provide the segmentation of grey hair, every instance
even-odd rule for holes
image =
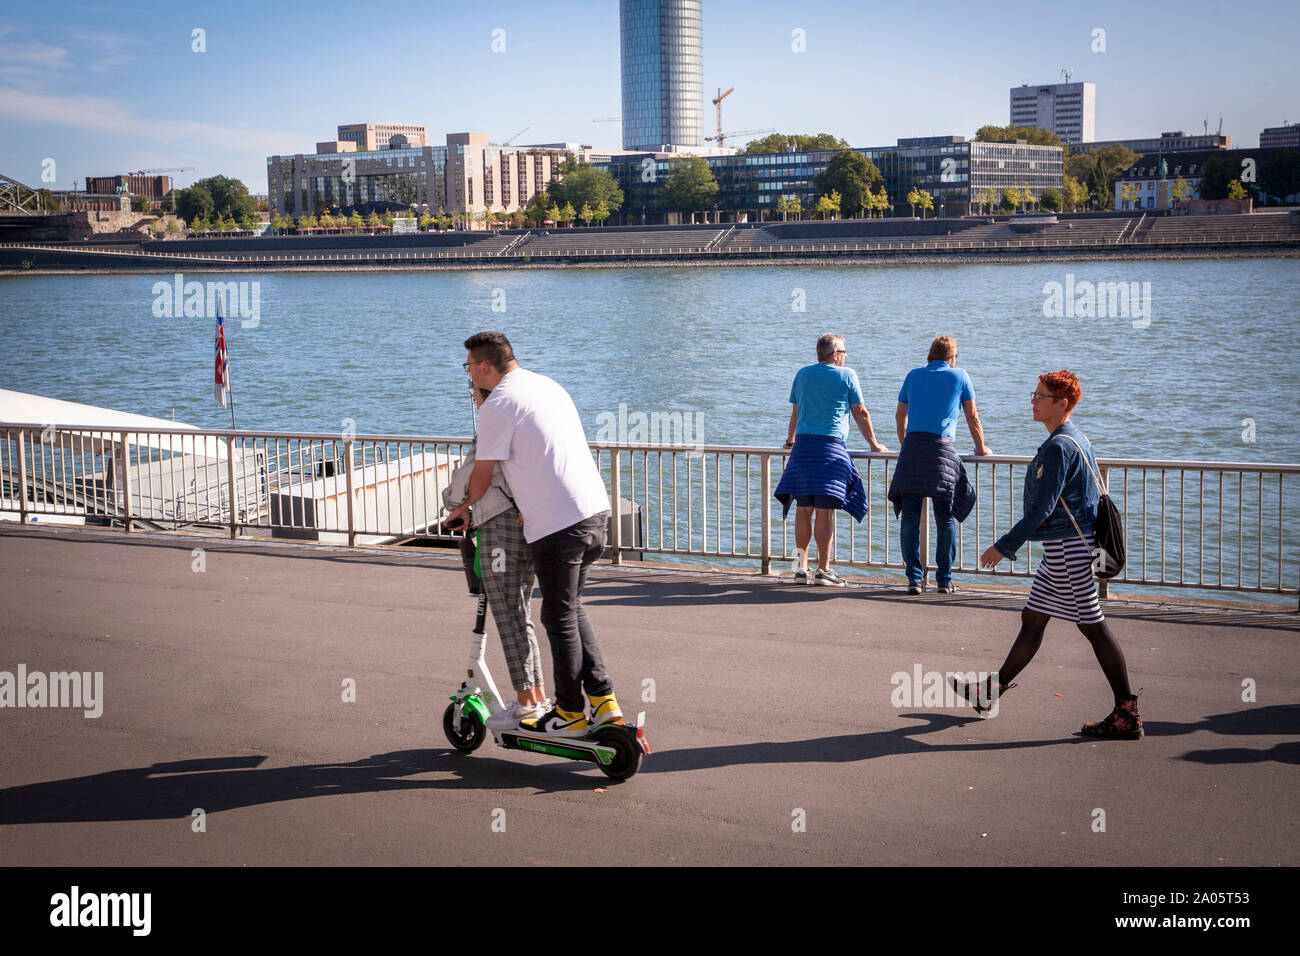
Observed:
[[[845,349],[843,337],[834,334],[828,333],[821,336],[817,342],[817,357],[819,362],[824,362],[830,360],[836,351],[841,351]]]

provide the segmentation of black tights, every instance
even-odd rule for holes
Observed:
[[[1117,704],[1126,701],[1131,695],[1124,654],[1104,621],[1091,624],[1078,624],[1079,629],[1089,641],[1111,687]],[[999,683],[1005,688],[1028,665],[1040,647],[1049,616],[1039,612],[1023,609],[1020,631],[998,674]]]

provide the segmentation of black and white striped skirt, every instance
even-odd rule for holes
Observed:
[[[1101,622],[1103,618],[1093,573],[1091,553],[1095,543],[1091,535],[1087,536],[1087,546],[1077,535],[1070,538],[1042,541],[1043,557],[1036,571],[1026,609],[1078,623],[1088,624]]]

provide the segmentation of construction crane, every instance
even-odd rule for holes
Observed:
[[[508,147],[512,141],[517,138],[532,127],[530,126],[527,126],[499,145]]]
[[[175,167],[171,168],[165,168],[145,169],[133,171],[126,175],[150,175],[188,171],[193,171],[196,167]],[[172,213],[175,214],[175,189],[173,184],[173,188],[169,192],[172,198]]]
[[[616,116],[612,117],[600,118],[593,119],[592,122],[596,123],[617,122],[621,121],[621,116]]]
[[[777,132],[773,129],[762,129],[760,130],[753,130],[735,131],[727,133],[720,132],[717,136],[704,138],[709,142],[716,141],[719,147],[725,146],[725,139],[746,136],[756,136]]]
[[[717,136],[709,139],[710,140],[717,139],[719,147],[723,145],[724,135],[722,127],[721,103],[724,98],[734,91],[735,87],[731,87],[724,93],[719,87],[717,97],[712,100],[713,105],[717,108]]]

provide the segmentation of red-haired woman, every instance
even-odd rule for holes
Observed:
[[[1030,398],[1034,418],[1049,430],[1049,438],[1040,446],[1024,477],[1024,518],[983,553],[979,562],[990,569],[1004,558],[1012,559],[1025,540],[1042,541],[1043,557],[1035,575],[1018,635],[1001,668],[981,685],[967,685],[953,678],[955,690],[983,716],[1034,656],[1040,646],[1047,622],[1053,617],[1073,621],[1089,640],[1114,694],[1114,709],[1104,720],[1083,725],[1082,734],[1103,739],[1140,739],[1143,732],[1135,695],[1131,693],[1124,655],[1103,618],[1092,570],[1093,531],[1099,499],[1096,462],[1087,438],[1068,418],[1083,394],[1077,376],[1063,370],[1038,376],[1038,386]]]

